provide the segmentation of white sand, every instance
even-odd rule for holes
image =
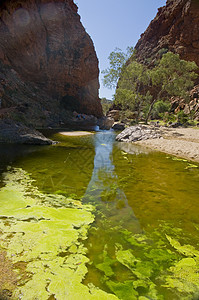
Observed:
[[[137,142],[137,144],[143,145],[148,147],[152,149],[164,152],[184,158],[198,162],[199,162],[199,128],[178,128],[174,129],[166,128],[161,128],[163,138],[157,139],[151,139]]]
[[[84,131],[75,131],[69,132],[65,131],[67,132],[59,132],[59,134],[66,136],[82,136],[91,135],[95,133]]]

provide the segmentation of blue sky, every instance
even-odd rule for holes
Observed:
[[[124,52],[128,46],[135,46],[140,36],[147,28],[151,20],[155,17],[158,8],[166,4],[166,0],[88,0],[77,0],[75,1],[79,8],[79,13],[81,17],[81,21],[86,30],[93,40],[99,61],[99,67],[101,71],[109,66],[108,56],[116,47],[121,48]],[[105,97],[111,100],[114,91],[103,87],[101,79],[103,75],[100,75],[100,97]]]

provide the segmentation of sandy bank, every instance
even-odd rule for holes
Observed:
[[[162,137],[164,138],[157,139],[141,140],[143,141],[136,142],[136,144],[143,145],[148,147],[152,149],[164,152],[184,158],[198,162],[199,162],[199,129],[193,128],[177,128],[173,129],[167,128],[162,128],[160,129]]]
[[[84,131],[73,131],[71,132],[59,132],[59,134],[66,136],[82,136],[91,135],[95,133]]]

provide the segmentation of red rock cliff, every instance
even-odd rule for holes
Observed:
[[[63,110],[75,110],[83,113],[92,114],[98,117],[102,115],[101,106],[98,95],[99,84],[98,79],[98,61],[92,41],[81,24],[79,15],[77,13],[77,7],[72,0],[2,0],[0,6],[0,96],[4,107],[11,106],[21,106],[25,103],[26,108],[32,106],[37,114],[51,114],[53,117],[53,112],[64,117]],[[35,114],[32,110],[31,115]]]
[[[136,46],[138,60],[145,63],[151,64],[155,58],[159,56],[162,48],[168,49],[170,51],[180,54],[181,58],[186,60],[193,61],[199,66],[199,0],[168,0],[165,7],[159,8],[157,15],[154,20],[150,24],[146,31],[142,35]]]

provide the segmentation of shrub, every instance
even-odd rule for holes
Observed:
[[[178,112],[177,115],[177,121],[183,124],[187,123],[188,119],[188,115],[185,114],[183,110],[182,110]]]
[[[151,115],[152,119],[158,119],[163,118],[166,112],[169,112],[171,106],[169,102],[165,102],[161,100],[159,101],[157,101],[154,105]]]

